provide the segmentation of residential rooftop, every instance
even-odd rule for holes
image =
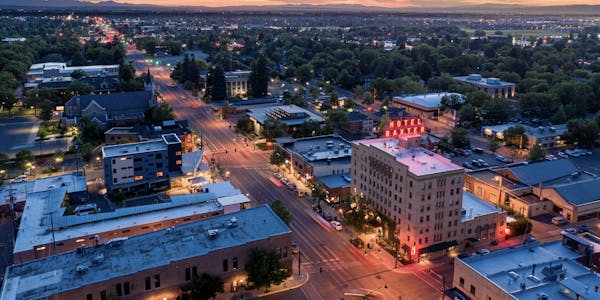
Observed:
[[[407,166],[410,172],[417,176],[423,176],[446,172],[463,171],[463,168],[453,163],[448,159],[442,156],[422,148],[418,147],[408,149],[401,146],[398,138],[378,138],[380,139],[375,139],[355,141],[355,143],[376,148],[385,152],[390,155],[395,157],[398,162]]]
[[[489,87],[510,87],[515,86],[515,83],[507,82],[503,81],[498,78],[485,78],[478,74],[471,74],[467,76],[463,76],[453,77],[453,79],[459,81],[468,83],[480,86]]]
[[[222,215],[202,220],[132,237],[112,240],[107,243],[77,251],[68,252],[41,259],[31,261],[23,264],[10,266],[7,270],[0,298],[5,300],[18,299],[38,299],[64,292],[81,288],[96,283],[141,272],[190,258],[206,255],[211,252],[230,248],[273,237],[292,233],[287,225],[267,206],[259,206],[226,215]],[[216,238],[209,238],[209,230],[216,230]]]
[[[546,299],[574,299],[565,292],[566,289],[581,295],[585,299],[600,299],[600,294],[592,289],[585,289],[585,287],[600,286],[600,277],[574,260],[582,255],[568,248],[559,241],[542,244],[534,243],[494,251],[486,255],[476,255],[462,259],[463,262],[509,294],[517,299],[530,300],[539,300],[540,293],[544,293],[550,297]],[[566,277],[561,280],[561,274]]]
[[[498,213],[502,212],[502,209],[480,198],[469,192],[463,191],[462,204],[463,213],[461,216],[461,222],[471,221],[477,217],[485,215]]]
[[[393,101],[396,102],[407,105],[420,107],[422,109],[437,109],[440,107],[442,98],[447,97],[454,95],[458,96],[460,99],[464,99],[464,95],[458,93],[444,92],[438,93],[415,94],[411,95],[404,95],[393,97]]]
[[[155,140],[147,141],[132,143],[115,145],[111,146],[102,146],[102,154],[103,158],[116,157],[126,156],[131,155],[149,152],[163,151],[167,151],[167,145],[163,139],[159,139]]]
[[[583,205],[592,203],[600,201],[600,178],[595,178],[587,180],[558,185],[552,188],[565,199],[569,202],[576,205]]]

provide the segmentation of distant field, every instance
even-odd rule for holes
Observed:
[[[555,30],[499,30],[503,32],[503,35],[521,36],[529,37],[548,36],[556,35],[557,36],[564,36],[568,35],[568,33]],[[464,31],[473,36],[474,29],[460,28]],[[494,35],[496,30],[485,30],[486,36],[490,35]]]

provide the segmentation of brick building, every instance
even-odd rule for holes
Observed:
[[[68,252],[12,266],[7,269],[0,298],[7,300],[14,299],[51,299],[55,297],[62,299],[108,299],[112,297],[123,299],[177,299],[189,286],[193,278],[204,273],[222,278],[227,289],[235,289],[246,280],[244,268],[251,250],[257,248],[275,250],[285,268],[291,269],[292,254],[290,249],[292,232],[279,217],[267,206],[260,206],[227,215],[224,215],[127,238],[114,239],[106,243],[80,248],[76,251]]]

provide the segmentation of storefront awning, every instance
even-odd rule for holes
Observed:
[[[435,244],[425,248],[420,249],[419,254],[435,252],[442,250],[458,245],[458,243],[455,239],[451,241],[443,242]]]

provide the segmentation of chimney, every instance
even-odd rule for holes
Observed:
[[[539,191],[538,196],[541,202],[543,200],[542,195],[543,185],[542,181],[539,181],[538,185]]]
[[[532,271],[531,275],[534,276],[535,274],[536,264],[533,264],[532,267]]]

